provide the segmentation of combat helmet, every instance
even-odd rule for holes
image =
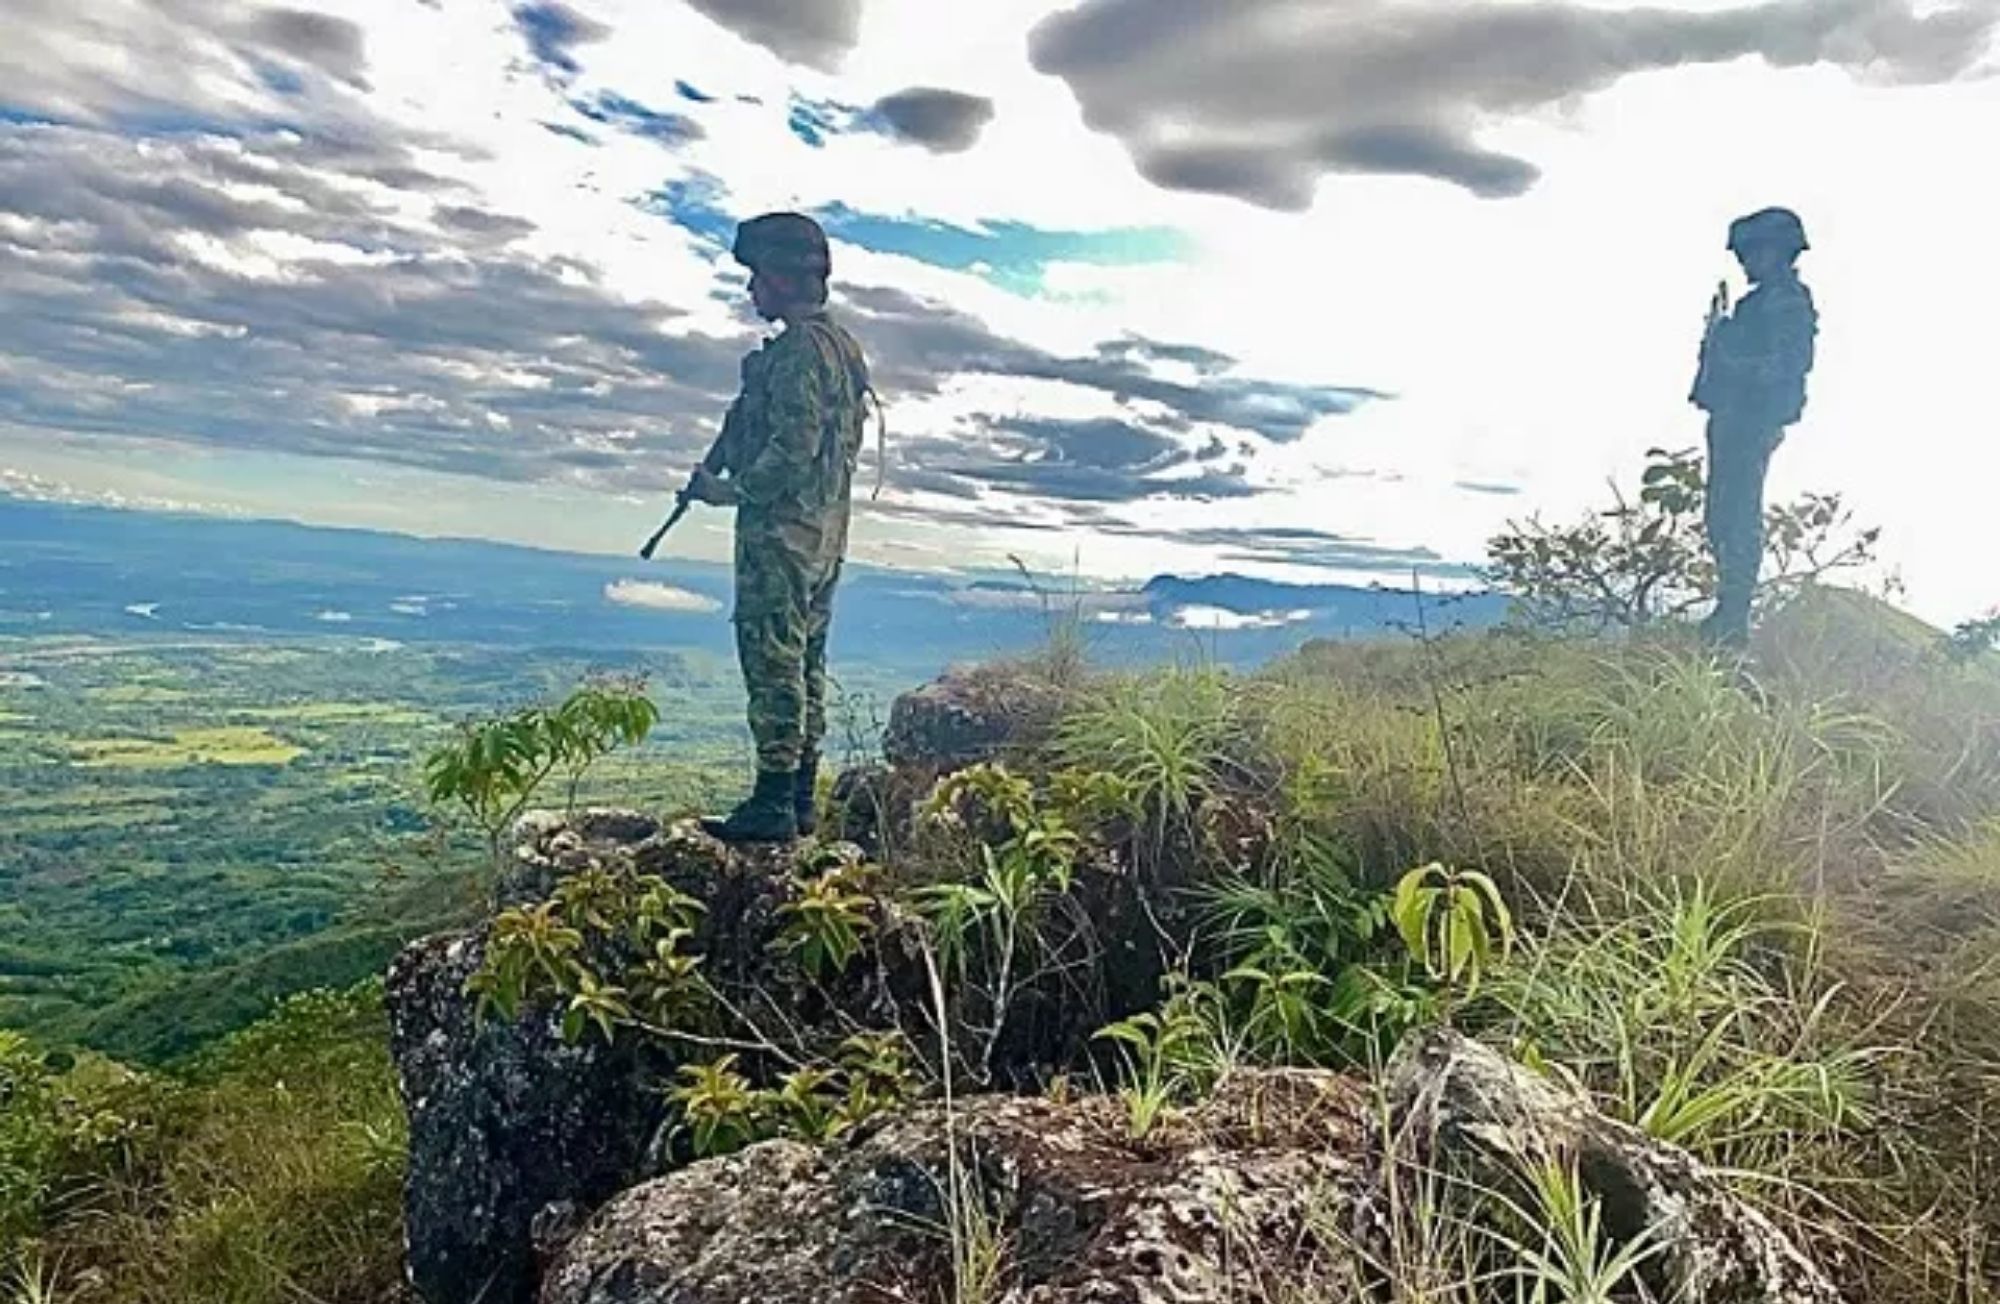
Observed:
[[[827,277],[830,273],[830,249],[824,230],[811,218],[795,212],[774,212],[757,216],[738,225],[731,253],[738,262],[753,270],[765,269],[782,274]]]
[[[1772,206],[1741,218],[1730,225],[1727,248],[1733,253],[1755,245],[1777,246],[1790,258],[1810,249],[1802,222],[1796,213],[1786,208]]]

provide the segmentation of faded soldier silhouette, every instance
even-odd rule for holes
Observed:
[[[1800,219],[1790,210],[1772,207],[1739,219],[1730,228],[1728,246],[1754,288],[1729,312],[1725,290],[1717,290],[1690,401],[1708,414],[1706,532],[1718,569],[1717,605],[1702,627],[1710,641],[1736,647],[1746,643],[1764,549],[1763,500],[1769,461],[1788,427],[1801,418],[1806,400],[1805,382],[1814,362],[1818,316],[1810,293],[1798,276],[1794,262],[1809,246]]]
[[[785,324],[782,333],[743,360],[741,392],[729,409],[720,435],[686,490],[694,501],[736,508],[734,626],[757,757],[756,789],[730,816],[709,826],[718,836],[733,842],[784,841],[815,829],[814,789],[826,724],[826,654],[835,591],[848,541],[852,479],[864,433],[865,398],[870,392],[865,357],[853,336],[830,317],[826,305],[831,252],[821,227],[804,215],[774,212],[741,224],[732,254],[751,271],[750,293],[760,317]]]

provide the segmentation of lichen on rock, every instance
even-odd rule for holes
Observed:
[[[570,1246],[545,1283],[541,1304],[735,1304],[739,1302],[857,1304],[933,1299],[953,1280],[953,1237],[990,1239],[996,1247],[997,1304],[1082,1304],[1086,1301],[1181,1304],[1223,1300],[1257,1282],[1272,1290],[1334,1279],[1342,1271],[1311,1233],[1323,1199],[1356,1181],[1367,1110],[1351,1083],[1321,1074],[1310,1145],[1289,1115],[1246,1127],[1248,1098],[1270,1079],[1258,1073],[1143,1143],[1129,1140],[1124,1111],[1113,1098],[1089,1097],[1065,1103],[1035,1097],[991,1096],[914,1107],[846,1149],[822,1151],[779,1140],[644,1185],[614,1200]]]

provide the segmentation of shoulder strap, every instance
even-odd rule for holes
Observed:
[[[886,476],[886,417],[884,404],[869,375],[865,355],[850,334],[822,316],[807,319],[809,327],[824,333],[835,353],[841,357],[847,368],[850,381],[865,413],[867,405],[872,403],[875,411],[877,430],[877,475],[870,499],[879,499]]]

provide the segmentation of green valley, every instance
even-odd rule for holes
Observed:
[[[601,658],[564,650],[520,651],[449,645],[398,647],[354,639],[255,641],[41,639],[0,641],[0,1025],[148,1060],[178,1053],[256,1017],[275,996],[313,986],[342,985],[378,971],[403,941],[448,919],[476,895],[465,876],[480,863],[477,843],[432,820],[422,798],[415,762],[462,718],[561,694],[593,671],[644,675],[665,716],[650,745],[601,766],[580,799],[679,810],[721,800],[735,784],[745,756],[736,669],[720,656],[640,651]]]

